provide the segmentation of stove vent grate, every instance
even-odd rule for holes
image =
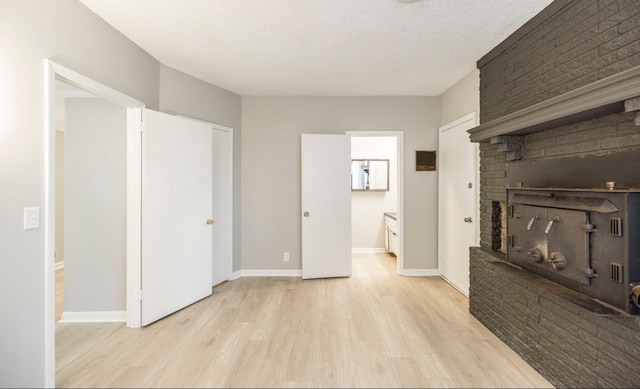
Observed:
[[[610,229],[611,235],[616,236],[622,236],[622,219],[620,218],[611,218],[610,221]]]
[[[623,268],[622,264],[618,263],[612,262],[610,266],[610,270],[611,278],[614,282],[621,283],[623,282],[623,274],[622,272]]]

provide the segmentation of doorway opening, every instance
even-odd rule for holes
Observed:
[[[385,183],[374,185],[366,185],[370,190],[353,189],[351,194],[352,224],[352,253],[382,253],[391,252],[396,258],[396,273],[404,276],[403,241],[403,174],[404,170],[403,137],[403,131],[349,131],[346,135],[350,137],[351,151],[351,159],[358,162],[352,165],[352,179],[360,174],[359,169],[354,176],[353,169],[367,168],[364,176],[370,176],[372,180]],[[381,166],[389,169],[378,169],[378,173],[372,172],[371,167],[377,168]]]
[[[55,315],[63,322],[87,322],[126,321],[126,136],[126,109],[57,79],[55,86],[56,90],[55,173],[55,257],[56,281],[64,285],[63,302],[64,312],[59,312],[59,303]]]
[[[139,233],[140,229],[140,186],[135,184],[140,181],[140,137],[141,111],[145,104],[69,69],[50,60],[44,60],[45,98],[45,175],[44,189],[45,187],[44,226],[45,253],[44,260],[44,313],[45,321],[44,344],[44,367],[45,386],[55,387],[55,225],[56,141],[56,82],[60,81],[101,98],[126,110],[126,227],[126,255],[127,259],[126,280],[126,320],[129,327],[139,327],[139,306],[138,295],[130,285],[135,279],[140,277],[139,267],[140,243]]]

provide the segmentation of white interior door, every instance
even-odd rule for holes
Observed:
[[[213,239],[212,285],[216,285],[224,281],[230,280],[232,276],[232,242],[233,194],[233,134],[230,128],[223,128],[217,125],[212,128],[214,153],[213,174],[213,213],[214,224],[212,225]]]
[[[350,276],[352,267],[351,260],[351,206],[350,145],[347,135],[301,134],[301,151],[302,239],[302,279]]]
[[[209,125],[145,109],[144,115],[142,182],[142,326],[147,325],[166,316],[211,294],[212,254],[212,226],[207,220],[212,218],[212,131]]]
[[[477,145],[470,142],[467,130],[475,126],[475,115],[470,115],[440,129],[439,162],[440,175],[439,190],[439,267],[443,278],[467,296],[469,292],[469,247],[477,244],[477,152]]]
[[[233,129],[225,126],[183,116],[178,116],[186,119],[205,124],[212,129],[213,148],[212,180],[214,189],[212,193],[212,213],[213,217],[212,232],[212,285],[217,285],[232,278],[233,266],[232,260],[233,256]]]

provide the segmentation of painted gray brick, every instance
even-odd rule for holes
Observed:
[[[617,387],[630,388],[635,388],[640,387],[640,371],[637,369],[633,370],[613,361],[612,359],[606,358],[599,358],[597,362],[594,366],[594,370],[601,375],[606,377],[608,381]]]
[[[627,339],[625,339],[612,332],[602,328],[599,328],[597,338],[614,347],[618,350],[629,355],[630,357],[634,358],[638,358],[638,352],[640,349],[638,346],[639,342],[633,342]],[[615,353],[617,352],[610,347],[608,347],[609,353]]]
[[[628,147],[634,145],[640,145],[640,133],[635,133],[637,134],[624,135],[601,140],[600,142],[603,149],[618,149]]]
[[[584,155],[585,153],[594,152],[600,150],[600,141],[590,141],[586,142],[578,143],[571,145],[563,145],[550,147],[545,150],[545,156],[561,156]]]
[[[543,28],[535,28],[515,45],[485,65],[481,70],[481,115],[483,121],[495,119],[505,112],[513,112],[514,107],[522,107],[524,102],[540,101],[536,94],[541,95],[547,99],[573,85],[579,85],[583,83],[580,78],[591,72],[596,70],[592,64],[595,60],[585,57],[585,53],[595,50],[604,56],[609,51],[615,51],[638,39],[635,29],[638,25],[638,4],[633,2],[626,7],[614,2],[603,5],[589,0],[574,1],[551,18]],[[562,79],[558,80],[545,74],[556,71]],[[594,77],[600,78],[612,70],[595,73]],[[633,52],[633,45],[624,50],[625,56]],[[566,68],[558,69],[564,63],[572,65]],[[622,66],[629,68],[633,64],[627,63]],[[558,89],[558,82],[566,87]],[[573,77],[575,81],[568,81]]]
[[[558,387],[568,386],[595,387],[640,386],[637,364],[637,352],[640,348],[640,319],[599,317],[556,295],[510,269],[487,262],[488,257],[504,258],[503,254],[490,253],[492,234],[492,201],[506,200],[504,172],[508,163],[495,145],[481,144],[481,248],[470,251],[472,276],[470,310],[487,327]],[[492,120],[625,70],[640,64],[640,2],[627,0],[573,0],[541,25],[536,26],[518,41],[480,69],[480,85],[481,123]],[[568,156],[640,150],[640,130],[633,123],[634,113],[622,113],[524,136],[524,160],[564,158]],[[533,345],[537,333],[546,332],[550,338]]]
[[[546,298],[540,298],[540,304],[528,311],[512,301],[518,301],[518,295],[523,289],[521,284],[523,279],[517,279],[518,272],[510,267],[487,262],[483,258],[492,258],[496,255],[477,249],[470,250],[471,268],[478,271],[472,285],[474,299],[470,299],[470,312],[501,339],[531,364],[544,367],[539,369],[555,386],[574,386],[578,383],[583,387],[594,387],[606,383],[613,386],[630,386],[637,378],[634,368],[636,358],[610,344],[629,344],[627,337],[635,340],[636,333],[632,330],[640,326],[640,322],[632,319],[632,324],[600,317],[593,317],[588,321],[583,319],[587,312],[579,307],[573,307],[566,312],[556,303]],[[605,336],[594,337],[591,333],[594,327],[598,331],[611,331]],[[537,341],[536,337],[541,333],[545,333],[548,339]],[[536,323],[536,311],[541,312],[540,324]],[[637,345],[630,344],[631,350],[637,350]],[[527,285],[526,290],[534,290],[533,285]],[[624,340],[620,334],[620,330],[626,334]],[[548,295],[549,291],[539,291]],[[606,361],[597,366],[602,359]],[[525,315],[529,320],[522,320]],[[502,293],[494,292],[503,289]],[[599,327],[606,326],[606,330]],[[616,377],[609,377],[613,373]]]
[[[565,321],[564,328],[573,333],[578,334],[585,339],[592,336],[596,336],[598,332],[598,327],[594,324],[585,320],[580,320],[580,316],[578,314],[579,307],[565,300],[563,306],[558,305],[547,298],[540,298],[540,306],[549,312],[553,314],[555,318]],[[570,308],[571,305],[573,309]]]

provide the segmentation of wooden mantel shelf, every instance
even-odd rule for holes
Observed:
[[[594,118],[608,114],[625,111],[625,100],[640,96],[640,65],[622,72],[595,82],[521,110],[480,125],[469,130],[471,142],[488,142],[491,138],[503,135],[523,135]]]

